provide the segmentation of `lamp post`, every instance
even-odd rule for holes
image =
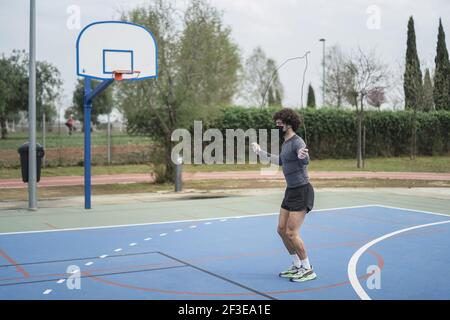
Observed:
[[[322,104],[324,107],[325,103],[325,47],[326,39],[324,38],[319,39],[319,41],[323,43],[323,62],[322,60],[323,70],[322,87]]]
[[[36,0],[30,0],[30,14],[29,57],[29,86],[28,109],[29,140],[28,161],[29,168],[28,169],[28,194],[29,210],[37,210],[36,186],[37,182],[36,146]]]

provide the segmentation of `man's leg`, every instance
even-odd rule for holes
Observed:
[[[291,243],[291,245],[302,261],[307,258],[307,254],[306,249],[304,243],[299,234],[300,228],[304,221],[306,214],[306,210],[301,212],[291,212],[288,219],[287,228],[287,234],[288,238]]]
[[[301,212],[291,212],[289,216],[287,227],[287,231],[288,237],[301,260],[302,267],[296,274],[291,277],[291,281],[297,282],[301,282],[315,279],[317,276],[314,271],[309,261],[304,243],[300,236],[299,232],[302,225],[304,221],[306,214],[306,210]]]
[[[277,231],[281,238],[286,248],[291,255],[295,254],[296,252],[291,242],[288,237],[287,232],[287,226],[290,214],[288,210],[281,208],[280,211],[278,226]]]
[[[301,261],[287,235],[287,224],[289,219],[290,211],[281,208],[280,212],[278,230],[277,230],[286,248],[290,254],[292,259],[292,266],[288,269],[279,273],[279,277],[290,278],[296,274],[300,269],[301,265]]]

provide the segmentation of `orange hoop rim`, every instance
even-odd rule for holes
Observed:
[[[123,75],[126,74],[137,74],[137,76],[138,78],[141,72],[142,71],[132,70],[116,70],[112,72],[113,76],[116,81],[122,81],[123,79]]]

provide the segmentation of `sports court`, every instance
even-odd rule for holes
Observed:
[[[21,186],[10,187],[10,198],[0,199],[0,300],[335,300],[450,300],[450,199],[448,170],[448,137],[449,101],[448,55],[441,17],[437,33],[423,30],[439,17],[419,17],[420,35],[417,46],[412,12],[408,21],[397,12],[402,25],[381,29],[381,12],[391,12],[387,4],[365,8],[332,14],[342,20],[316,25],[287,13],[304,12],[315,22],[323,18],[324,10],[296,7],[290,2],[283,12],[278,1],[276,11],[282,12],[277,23],[274,8],[266,10],[267,20],[258,7],[238,7],[229,11],[256,12],[256,17],[246,16],[235,35],[225,22],[222,10],[206,1],[186,1],[186,9],[160,1],[150,1],[133,9],[123,4],[84,2],[63,9],[29,0],[29,34],[6,19],[12,56],[0,55],[2,104],[0,110],[1,137],[4,141],[17,122],[29,132],[19,149],[22,180],[18,180],[18,161],[8,165],[10,178]],[[263,178],[272,172],[263,168],[240,175],[232,170],[215,176],[211,170],[190,171],[197,183],[183,190],[183,165],[246,165],[246,136],[256,160],[282,166],[287,190]],[[98,193],[92,186],[92,167],[103,164],[144,165],[152,180],[133,181],[113,174],[128,174],[122,166],[106,178],[110,193]],[[127,140],[126,157],[112,161],[111,116],[117,111],[117,124],[130,136],[150,138],[145,143],[150,154],[144,155]],[[62,153],[69,153],[83,171],[50,172],[54,186],[45,197],[39,194],[40,167],[46,167],[45,150],[59,156],[54,170],[76,166],[62,161]],[[82,126],[83,140],[46,145],[46,124],[58,123],[58,138],[64,124],[70,136],[76,131],[75,120]],[[394,71],[375,50],[387,34],[391,42],[379,47],[402,50],[383,52],[392,58],[405,57],[401,43],[406,43],[406,61]],[[309,148],[313,159],[329,161],[320,171],[323,179],[313,191],[306,168],[310,162]],[[101,145],[91,133],[101,127],[100,116],[106,116],[107,161],[95,156]],[[421,70],[418,52],[424,47],[436,49],[435,69]],[[244,61],[242,53],[251,47],[234,40],[238,34],[247,39],[262,41]],[[277,233],[280,202],[289,219],[279,229],[286,247]],[[15,196],[22,191],[22,182],[27,183],[28,210]],[[365,168],[364,159],[381,158],[384,166]],[[65,33],[51,33],[65,29],[52,12],[67,13]],[[358,172],[347,172],[344,160],[356,158]],[[70,176],[74,187],[83,187],[83,198],[63,181]],[[389,161],[406,155],[410,157],[402,166]],[[292,261],[295,265],[280,275],[291,275],[296,282],[278,276]],[[320,89],[323,95],[317,105],[313,85]],[[274,133],[269,151],[264,131]],[[17,156],[18,142],[4,149]],[[314,73],[322,66],[320,77],[308,75],[310,62]],[[211,184],[203,184],[202,172],[213,177]],[[361,41],[376,44],[373,50],[359,46]],[[270,43],[275,43],[269,56],[262,50]],[[26,20],[15,11],[11,8],[16,22]],[[42,129],[42,146],[37,144],[37,131]],[[436,45],[422,41],[437,35]],[[146,192],[149,181],[159,185]],[[234,128],[242,134],[229,135],[229,128]],[[315,25],[314,39],[309,37],[311,25]],[[292,84],[285,91],[281,79]],[[297,235],[299,226],[306,250]],[[314,206],[303,223],[303,213]],[[145,174],[130,167],[130,174]],[[278,28],[260,23],[269,20]],[[169,185],[175,185],[175,193],[165,188]],[[29,43],[28,51],[22,53],[24,43]],[[234,179],[239,181],[232,186],[225,183]],[[425,57],[433,57],[435,52],[427,51]],[[343,21],[353,21],[351,26],[342,25]],[[136,185],[125,191],[124,184]],[[274,149],[282,141],[280,153]],[[309,81],[306,102],[304,90]]]
[[[450,299],[449,269],[450,221],[448,196],[437,197],[429,192],[417,193],[413,196],[397,191],[342,191],[319,190],[317,196],[317,207],[307,218],[302,232],[318,277],[314,281],[295,283],[278,277],[278,272],[290,264],[290,260],[276,232],[277,213],[281,192],[270,192],[257,196],[235,196],[206,199],[167,201],[136,201],[126,204],[97,205],[89,212],[73,207],[46,208],[35,214],[22,210],[4,210],[1,215],[3,232],[0,236],[0,299],[234,299],[298,299]],[[80,270],[80,289],[69,290],[66,283],[71,275],[68,266],[77,266]],[[380,288],[368,289],[367,280],[371,276],[369,266],[377,266],[380,271]]]

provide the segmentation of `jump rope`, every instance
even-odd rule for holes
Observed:
[[[303,56],[293,57],[288,59],[281,64],[275,69],[267,83],[266,88],[264,92],[262,101],[260,107],[260,108],[264,107],[265,103],[265,99],[267,94],[278,71],[280,69],[286,64],[291,61],[296,60],[300,60],[305,59],[305,67],[303,73],[301,85],[301,96],[299,108],[304,106],[303,105],[304,87],[306,75],[308,68],[308,56],[310,53],[310,51],[307,51]],[[307,131],[305,123],[305,119],[304,116],[300,116],[304,131],[304,140],[306,145],[308,144],[307,141]]]

